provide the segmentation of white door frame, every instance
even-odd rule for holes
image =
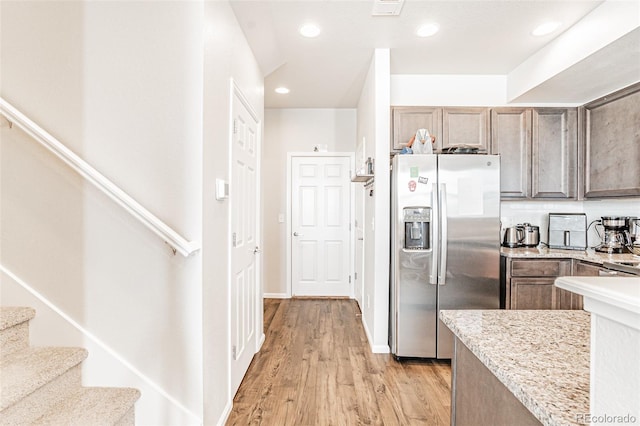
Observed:
[[[261,179],[262,123],[254,109],[233,78],[230,81],[229,113],[228,162],[228,181],[232,187],[233,152],[234,100],[236,96],[256,122],[256,205],[257,209],[256,228],[256,244],[261,248],[263,247],[262,226]],[[256,255],[256,278],[255,328],[254,354],[259,351],[265,338],[263,327],[263,290],[262,255]],[[227,315],[227,351],[228,355],[227,378],[227,388],[230,394],[230,402],[232,403],[234,396],[231,392],[232,356],[232,304],[230,287],[232,278],[232,259],[231,254],[228,258],[227,271],[227,286],[229,287],[227,305],[228,310]],[[227,241],[228,253],[232,253],[232,208],[233,194],[230,194],[230,202],[228,208]]]
[[[292,179],[292,159],[304,157],[345,157],[349,158],[350,176],[354,175],[355,154],[352,152],[287,152],[287,186],[286,195],[287,195],[286,206],[286,298],[292,298],[291,249],[291,245],[292,241],[291,236],[291,201],[292,195],[291,191]],[[355,229],[353,222],[355,204],[354,191],[350,190],[350,204],[349,221],[350,225],[349,238],[350,244],[349,255],[350,257],[349,266],[350,273],[349,294],[350,299],[354,297],[354,288],[353,279],[355,267],[355,240],[354,242]]]

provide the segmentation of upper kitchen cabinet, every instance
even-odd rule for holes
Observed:
[[[492,153],[501,155],[501,199],[576,199],[577,188],[577,110],[573,108],[494,108],[491,112]]]
[[[532,165],[531,169],[532,181],[532,189],[531,194],[532,198],[558,198],[575,199],[577,190],[577,108],[534,108],[533,112],[532,147]]]
[[[501,155],[501,198],[527,198],[530,185],[531,120],[532,113],[529,108],[498,108],[491,111],[491,121],[492,153]]]
[[[584,168],[584,198],[618,197],[625,196],[640,196],[640,82],[620,91],[616,92],[587,104],[583,108],[584,156],[583,160]]]
[[[442,136],[442,108],[434,107],[392,107],[391,111],[392,117],[392,150],[401,150],[415,134],[417,130],[422,128],[428,129],[431,135],[436,136],[436,142],[438,143]]]
[[[489,153],[489,108],[479,107],[447,107],[443,108],[442,119],[442,137],[436,140],[437,149],[439,150],[453,146],[460,145],[464,145],[476,147]]]

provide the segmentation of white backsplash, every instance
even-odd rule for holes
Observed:
[[[502,229],[522,223],[527,222],[540,227],[540,242],[548,242],[548,213],[587,213],[587,225],[603,216],[629,216],[640,217],[640,198],[630,199],[583,201],[559,201],[555,202],[543,201],[502,201],[501,206],[501,215]],[[595,226],[591,226],[587,237],[589,247],[598,245],[600,240],[595,231]]]

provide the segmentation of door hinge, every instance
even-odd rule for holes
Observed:
[[[237,347],[238,346],[234,345],[232,347],[232,356],[233,360],[236,360],[237,358]]]
[[[349,283],[351,283],[352,279],[351,275],[349,275]]]
[[[354,274],[354,280],[357,280],[358,278],[358,274],[356,271]]]
[[[232,235],[232,247],[234,247],[234,249],[237,245],[237,234],[234,232]]]

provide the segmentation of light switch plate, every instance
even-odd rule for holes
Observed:
[[[216,179],[216,200],[223,200],[228,198],[229,192],[229,185],[225,180],[221,179]]]

